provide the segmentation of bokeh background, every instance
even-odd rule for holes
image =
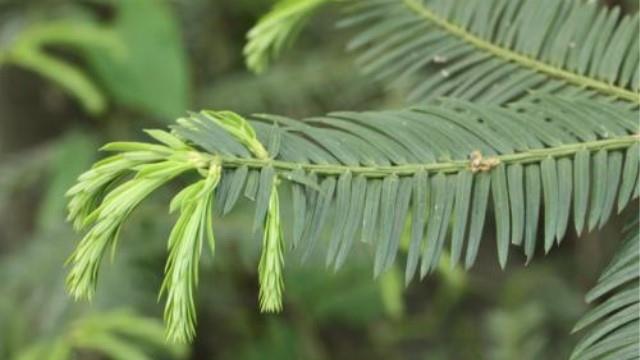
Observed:
[[[163,343],[162,302],[157,300],[166,254],[166,239],[174,219],[168,213],[167,202],[180,186],[180,180],[146,200],[127,224],[114,260],[104,262],[96,299],[91,304],[74,302],[64,293],[65,260],[78,239],[65,220],[65,193],[78,175],[100,157],[98,146],[110,140],[145,140],[142,128],[163,128],[190,109],[231,109],[240,113],[269,112],[293,116],[309,116],[335,110],[377,109],[403,106],[403,94],[386,91],[382,85],[361,76],[344,45],[350,34],[333,26],[340,12],[330,6],[311,22],[298,41],[272,68],[258,76],[245,70],[242,54],[246,32],[275,0],[186,0],[42,1],[0,0],[0,359],[379,359],[565,359],[578,337],[569,335],[573,324],[586,309],[582,299],[615,248],[623,214],[600,231],[577,238],[572,232],[561,247],[525,266],[523,256],[515,255],[504,273],[498,267],[492,240],[484,241],[477,264],[470,272],[441,262],[436,275],[405,288],[402,278],[404,261],[375,281],[372,276],[370,248],[363,244],[355,249],[356,255],[337,273],[324,268],[320,251],[303,265],[295,252],[289,254],[286,267],[285,311],[277,315],[260,315],[257,305],[257,266],[259,247],[248,231],[253,205],[247,202],[225,218],[214,218],[219,249],[215,258],[204,255],[198,297],[198,337],[192,345],[171,345]],[[637,11],[637,0],[617,2],[627,11]]]

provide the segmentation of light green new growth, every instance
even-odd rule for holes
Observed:
[[[278,56],[282,50],[292,42],[311,13],[323,4],[331,0],[287,0],[278,2],[272,10],[262,18],[247,34],[247,43],[243,51],[245,55],[247,67],[257,73],[263,72],[268,66],[270,61]]]
[[[263,236],[262,253],[258,269],[259,273],[260,292],[259,296],[261,312],[279,312],[282,308],[282,295],[284,286],[282,273],[283,259],[282,231],[280,224],[279,198],[277,190],[278,177],[275,177],[273,183],[270,194]],[[226,131],[232,135],[241,143],[247,147],[256,158],[263,161],[268,160],[269,156],[267,151],[257,138],[255,131],[245,119],[237,114],[227,111],[203,111],[202,113],[222,127]]]
[[[278,312],[282,310],[282,295],[284,290],[283,271],[284,262],[282,232],[280,221],[280,212],[279,197],[277,189],[277,178],[273,183],[271,192],[262,245],[262,253],[258,269],[259,273],[260,290],[259,294],[260,308],[262,312]]]
[[[212,111],[208,110],[201,113],[220,126],[230,134],[234,136],[238,141],[244,145],[259,159],[264,160],[269,157],[267,152],[263,145],[258,141],[254,130],[246,120],[237,114],[230,111]]]
[[[212,222],[212,208],[214,204],[214,194],[221,177],[221,158],[198,151],[173,134],[158,130],[148,130],[148,134],[163,145],[128,142],[119,142],[108,144],[102,150],[122,152],[96,163],[93,168],[80,176],[78,183],[68,191],[69,201],[69,219],[77,230],[89,229],[69,259],[70,270],[66,281],[68,291],[75,299],[84,298],[91,300],[94,294],[101,260],[109,247],[114,250],[123,223],[138,204],[158,187],[185,172],[195,170],[202,175],[203,179],[191,184],[175,195],[170,204],[170,212],[179,211],[180,215],[170,234],[168,242],[168,257],[160,296],[167,295],[164,315],[167,326],[167,338],[176,342],[188,342],[194,337],[196,321],[195,293],[198,283],[198,266],[203,245],[206,241],[212,253],[216,250]],[[263,254],[260,263],[260,302],[262,311],[277,311],[281,309],[283,285],[282,275],[283,257],[282,232],[280,225],[279,201],[274,178],[273,188],[270,196],[265,225]],[[269,160],[267,151],[257,138],[255,131],[245,119],[234,113],[206,111],[200,114],[207,121],[217,125],[243,145],[257,158],[263,161]],[[137,174],[132,179],[121,182],[131,169]],[[188,129],[191,125],[187,118],[177,121]]]
[[[198,282],[198,268],[203,242],[207,242],[213,255],[215,248],[215,242],[212,224],[213,193],[220,179],[221,165],[213,160],[205,178],[185,188],[172,199],[169,212],[180,211],[180,216],[171,232],[168,243],[169,256],[166,264],[164,281],[159,295],[167,294],[167,298],[164,316],[167,323],[167,337],[178,342],[186,342],[192,339],[195,334],[196,314],[194,295]]]
[[[197,282],[197,267],[192,262],[199,258],[201,244],[204,236],[213,247],[213,234],[211,228],[211,194],[220,177],[220,165],[205,158],[171,134],[158,130],[148,130],[148,134],[163,145],[128,142],[109,143],[103,150],[122,152],[96,163],[91,169],[80,176],[77,184],[68,191],[69,201],[69,219],[77,230],[90,228],[69,259],[70,270],[66,280],[67,289],[76,299],[83,298],[91,299],[95,291],[100,263],[108,247],[115,248],[121,227],[134,208],[155,189],[188,170],[209,171],[205,173],[206,179],[188,187],[177,196],[172,204],[172,210],[180,208],[181,216],[170,237],[169,246],[170,253],[167,265],[167,276],[162,288],[168,295],[166,314],[169,338],[185,341],[192,336],[194,319],[193,288]],[[127,181],[121,182],[130,170],[137,174]],[[189,256],[184,256],[185,252],[191,252]]]
[[[70,203],[70,213],[83,214],[71,219],[82,227],[91,226],[91,228],[80,242],[68,261],[71,267],[66,283],[69,291],[76,299],[83,298],[92,299],[95,290],[100,262],[108,247],[115,249],[117,239],[123,223],[136,206],[152,192],[163,184],[191,168],[192,164],[171,160],[167,160],[157,163],[139,165],[133,168],[138,172],[136,176],[113,189],[104,199],[99,207],[94,210],[87,208],[88,204],[81,202],[85,198],[96,198],[95,194],[92,190],[96,183],[104,182],[101,174],[97,175],[98,179],[92,177],[92,170],[84,174],[85,180],[81,178],[81,182],[68,193],[75,198]],[[119,157],[113,157],[113,161],[102,162],[102,166],[93,169],[97,174],[107,169],[110,164],[117,161]]]

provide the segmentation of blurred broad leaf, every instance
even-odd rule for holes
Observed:
[[[90,62],[100,80],[117,102],[167,119],[181,114],[187,107],[187,94],[188,90],[187,65],[177,24],[166,2],[157,0],[111,0],[116,9],[116,16],[113,22],[114,31],[124,40],[127,51],[125,60],[115,62],[102,51],[91,51]]]

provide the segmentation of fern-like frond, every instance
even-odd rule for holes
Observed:
[[[638,37],[639,15],[622,16],[618,7],[609,9],[600,7],[595,1],[569,0],[478,0],[462,1],[440,0],[363,0],[354,5],[353,14],[342,22],[343,27],[357,25],[364,29],[349,42],[349,49],[362,51],[357,62],[363,71],[392,86],[399,86],[410,90],[409,100],[415,101],[446,96],[490,103],[506,103],[522,97],[532,90],[587,98],[596,96],[630,103],[636,106],[640,103],[639,42]]]
[[[291,43],[304,25],[311,14],[321,6],[332,0],[284,0],[278,2],[271,11],[262,17],[259,21],[247,34],[247,43],[244,49],[247,67],[257,73],[264,71],[268,66],[271,60],[279,55],[281,51]]]
[[[575,327],[573,331],[579,331],[589,327],[590,329],[576,346],[570,360],[615,359],[637,359],[640,355],[640,244],[639,223],[637,218],[626,227],[626,238],[612,261],[599,278],[597,285],[588,293],[586,298],[589,303],[601,301],[598,305],[584,315]]]
[[[511,244],[522,246],[529,259],[535,254],[539,213],[544,205],[544,248],[546,252],[561,241],[568,227],[571,212],[578,232],[604,225],[616,204],[619,210],[638,195],[639,143],[636,113],[613,105],[543,95],[506,107],[474,104],[457,100],[443,100],[438,104],[402,110],[371,112],[340,112],[301,121],[274,115],[256,115],[249,121],[233,113],[205,111],[180,119],[171,134],[159,131],[149,133],[162,144],[114,143],[104,149],[119,152],[88,171],[71,191],[70,214],[78,226],[90,228],[70,259],[69,290],[78,297],[92,295],[100,261],[108,246],[114,245],[124,220],[149,192],[185,171],[196,171],[206,178],[220,166],[219,184],[206,187],[208,193],[215,193],[215,205],[221,215],[231,211],[241,194],[256,201],[254,231],[263,238],[263,254],[259,265],[262,310],[276,310],[281,307],[283,251],[279,214],[278,181],[290,184],[293,213],[290,246],[299,248],[303,258],[309,256],[324,230],[330,228],[327,264],[339,269],[358,239],[374,248],[374,274],[379,275],[395,261],[405,223],[411,218],[411,239],[407,257],[406,282],[410,281],[418,269],[421,277],[433,271],[447,246],[455,264],[464,256],[465,267],[471,267],[476,259],[490,199],[494,207],[499,264],[505,267]],[[193,316],[192,292],[196,286],[198,257],[208,226],[205,207],[207,195],[186,189],[177,196],[171,207],[192,214],[180,219],[171,235],[167,285],[169,297],[168,309],[169,333],[175,339],[189,339],[194,333],[187,328],[193,321],[180,318]]]

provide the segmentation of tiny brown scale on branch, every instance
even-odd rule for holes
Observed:
[[[474,150],[469,156],[470,161],[469,166],[472,173],[475,173],[483,171],[488,171],[500,164],[500,160],[496,157],[492,157],[485,159],[479,150]]]

